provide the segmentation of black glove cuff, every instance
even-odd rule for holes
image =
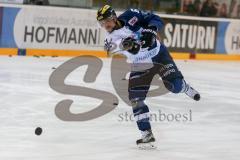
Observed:
[[[157,30],[158,30],[156,26],[153,26],[149,25],[148,28],[153,30],[157,32]]]
[[[148,28],[149,29],[144,29],[142,30],[142,34],[146,33],[150,33],[154,35],[155,36],[157,36],[157,32],[155,30]]]

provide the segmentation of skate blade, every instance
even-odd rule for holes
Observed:
[[[138,144],[138,148],[142,150],[150,150],[155,149],[158,147],[152,142],[148,143],[144,143]]]

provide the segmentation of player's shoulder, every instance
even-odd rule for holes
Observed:
[[[141,10],[135,8],[132,8],[128,9],[124,12],[121,14],[140,14],[141,12]]]
[[[129,9],[124,12],[120,15],[118,16],[118,20],[123,23],[124,26],[128,26],[130,30],[135,31],[139,30],[140,29],[138,25],[135,24],[138,24],[142,19],[142,12],[140,10],[136,9],[132,9],[134,8],[130,9]]]
[[[141,11],[137,9],[133,8],[131,8],[125,11],[117,17],[119,18],[117,19],[125,19],[132,18],[132,17],[137,15],[142,13],[141,12]]]

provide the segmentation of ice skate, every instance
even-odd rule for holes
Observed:
[[[155,149],[156,147],[155,143],[154,145],[155,139],[151,130],[145,130],[147,131],[143,131],[142,134],[142,138],[137,140],[136,143],[139,149],[143,149],[146,150],[151,149]]]
[[[200,100],[200,96],[199,92],[195,90],[195,89],[190,86],[188,86],[185,92],[185,94],[191,98],[196,101],[199,101]]]

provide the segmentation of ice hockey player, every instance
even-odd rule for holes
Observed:
[[[157,32],[158,33],[164,26],[163,22],[160,17],[152,13],[141,11],[137,9],[130,9],[124,12],[119,16],[117,16],[113,8],[109,5],[105,5],[97,11],[97,20],[99,23],[107,32],[105,43],[105,48],[108,52],[113,54],[116,53],[125,55],[130,62],[138,69],[132,69],[129,79],[129,84],[128,88],[129,98],[131,102],[135,119],[138,127],[142,134],[142,138],[136,141],[137,145],[141,148],[154,148],[155,139],[151,129],[149,118],[149,108],[144,102],[152,80],[155,74],[159,74],[163,81],[166,88],[173,93],[184,93],[191,98],[197,101],[200,101],[200,94],[187,83],[186,82],[182,74],[178,69],[175,63],[169,53],[165,45],[159,41]],[[137,84],[141,80],[141,85]]]

